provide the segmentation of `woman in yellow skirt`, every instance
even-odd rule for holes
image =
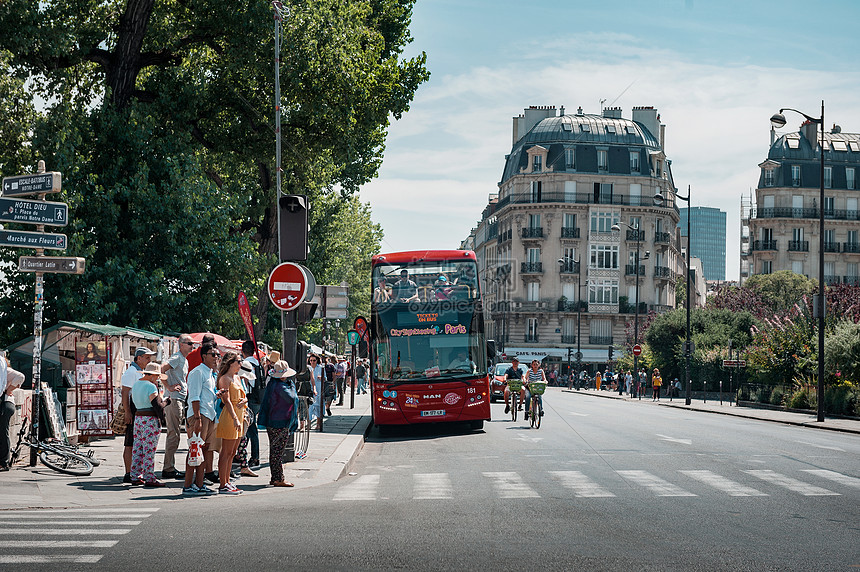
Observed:
[[[218,469],[220,485],[219,494],[239,494],[243,492],[230,482],[231,466],[241,438],[246,407],[248,400],[237,375],[241,366],[240,356],[234,352],[226,352],[221,361],[217,383],[223,407],[216,429],[216,437],[221,438],[221,447],[219,452]]]

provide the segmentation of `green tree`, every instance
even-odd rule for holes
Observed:
[[[827,376],[830,380],[854,383],[855,386],[860,385],[860,324],[844,320],[837,323],[833,332],[825,338],[825,368]]]
[[[756,274],[747,279],[745,287],[757,293],[766,305],[775,312],[784,311],[801,302],[803,296],[812,293],[816,286],[816,282],[787,270],[784,270],[769,274]]]
[[[237,291],[248,292],[261,331],[270,308],[262,289],[268,270],[276,263],[277,215],[274,163],[272,11],[270,2],[107,0],[44,1],[8,0],[0,4],[0,49],[11,54],[8,66],[17,77],[32,77],[33,95],[46,103],[32,135],[32,157],[45,159],[49,170],[63,171],[64,191],[58,199],[70,203],[70,254],[88,258],[84,276],[52,277],[46,289],[45,321],[60,319],[88,320],[179,331],[210,329],[238,337],[244,331],[235,310]],[[298,0],[287,3],[282,35],[283,191],[310,195],[312,204],[349,209],[351,196],[378,172],[389,122],[406,112],[418,86],[428,78],[424,54],[407,60],[400,55],[411,39],[408,29],[414,0]],[[6,282],[13,294],[0,302],[0,317],[11,340],[22,335],[18,307],[32,300],[31,277],[12,276]],[[307,264],[323,275],[330,261],[321,245],[336,237],[324,234],[311,239],[316,250]],[[325,232],[325,222],[314,215],[312,232]],[[9,261],[19,252],[2,254]]]

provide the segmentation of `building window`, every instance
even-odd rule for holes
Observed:
[[[618,269],[619,246],[615,245],[608,245],[592,244],[590,247],[590,268],[597,269]]]
[[[803,275],[803,262],[801,261],[792,261],[792,272],[796,274]]]
[[[569,343],[575,343],[576,327],[576,320],[573,318],[562,318],[562,333],[563,341],[569,341]]]
[[[799,187],[801,184],[801,173],[800,166],[796,165],[792,165],[791,170],[792,186]]]
[[[542,185],[542,181],[531,181],[531,202],[536,203],[541,202]]]
[[[768,260],[764,260],[762,261],[761,262],[761,274],[771,274],[772,272],[772,261]]]
[[[855,168],[846,168],[846,185],[847,189],[855,189]]]
[[[564,181],[564,201],[570,203],[576,203],[576,181]]]
[[[858,231],[856,230],[851,230],[847,231],[847,243],[851,245],[857,245],[858,243]]]
[[[641,219],[641,217],[637,216],[632,216],[630,217],[629,218],[629,223],[631,228],[635,229],[642,230]]]
[[[629,155],[630,159],[630,169],[631,173],[640,173],[640,156],[639,152],[635,152],[631,151]]]
[[[766,187],[770,187],[774,186],[774,169],[764,169],[764,183]]]
[[[540,262],[541,248],[528,248],[528,262],[531,264],[536,264]]]
[[[529,282],[527,285],[527,300],[536,302],[540,300],[540,284],[537,282]]]
[[[824,184],[825,188],[832,188],[832,167],[825,166],[824,171]]]
[[[589,303],[602,304],[618,304],[618,280],[600,280],[589,283]]]
[[[594,203],[601,204],[612,204],[613,196],[613,183],[593,183]]]
[[[576,213],[564,213],[563,222],[563,228],[576,228]]]
[[[541,228],[541,214],[529,214],[529,229]]]
[[[824,197],[824,209],[825,215],[830,215],[831,217],[834,213],[835,207],[835,197]]]
[[[612,232],[612,226],[617,224],[620,220],[620,212],[611,212],[593,211],[591,214],[590,228],[591,232],[596,232],[607,233]]]
[[[565,168],[569,170],[575,169],[575,148],[565,148]]]
[[[542,170],[542,155],[536,154],[533,158],[533,169],[532,167],[533,172],[541,172]]]
[[[537,318],[527,318],[527,324],[526,341],[533,342],[538,341],[538,323]]]
[[[604,150],[598,149],[597,153],[598,171],[607,171],[608,167],[608,150]]]
[[[565,267],[572,267],[573,263],[576,259],[576,249],[572,247],[565,247],[563,250],[563,258]]]

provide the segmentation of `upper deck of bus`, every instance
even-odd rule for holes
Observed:
[[[371,260],[373,266],[384,263],[393,264],[416,263],[422,261],[442,261],[446,260],[455,261],[470,260],[477,262],[476,256],[473,251],[452,249],[453,250],[430,250],[408,251],[378,254],[373,256]]]

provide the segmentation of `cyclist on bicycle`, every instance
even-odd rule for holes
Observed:
[[[534,358],[531,363],[531,367],[528,371],[526,380],[524,380],[524,388],[528,389],[528,385],[532,382],[541,382],[546,383],[547,381],[544,370],[540,368],[540,361]],[[527,391],[525,399],[526,408],[525,419],[528,420],[532,396],[531,391]],[[540,415],[543,416],[542,399],[542,395],[535,395],[534,398],[538,400]]]
[[[506,414],[510,412],[510,391],[507,385],[508,379],[522,380],[523,374],[519,367],[520,365],[517,357],[513,357],[511,367],[504,373],[505,388],[504,392],[505,406],[505,412]],[[518,410],[522,410],[522,404],[525,398],[525,389],[524,387],[520,389],[520,399],[518,407]]]

